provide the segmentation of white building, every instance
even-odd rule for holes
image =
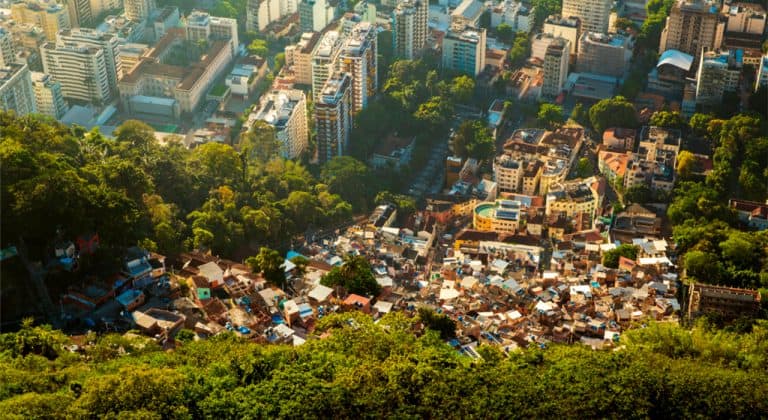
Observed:
[[[347,152],[352,120],[351,105],[351,78],[346,73],[335,73],[326,82],[315,104],[315,121],[317,133],[316,137],[318,152],[318,159],[321,164],[326,162],[337,156],[341,156]]]
[[[57,46],[61,44],[74,44],[101,49],[104,53],[104,57],[108,78],[110,92],[114,93],[117,92],[117,85],[119,77],[122,73],[122,64],[120,59],[118,41],[117,37],[112,34],[108,34],[91,29],[85,28],[76,28],[69,30],[63,30],[59,32],[57,39]]]
[[[495,28],[504,23],[510,26],[514,32],[528,32],[533,28],[535,8],[530,8],[521,2],[513,0],[505,0],[491,8],[491,27]]]
[[[94,18],[98,17],[104,13],[111,11],[115,11],[123,8],[123,0],[90,0],[90,6],[92,15]]]
[[[30,72],[26,64],[18,63],[10,63],[7,66],[0,68],[0,109],[6,111],[13,111],[18,115],[25,115],[36,112],[36,105],[32,87]]]
[[[428,15],[429,5],[427,0],[405,0],[398,4],[392,14],[393,52],[395,57],[406,59],[413,59],[419,56],[421,52],[426,46],[428,31]]]
[[[460,28],[468,26],[476,27],[479,26],[480,17],[486,9],[484,3],[478,0],[463,0],[460,5],[455,8],[451,13],[451,25]]]
[[[312,58],[312,89],[313,95],[317,98],[320,93],[324,88],[325,83],[336,68],[338,56],[343,42],[338,31],[329,31],[323,35],[315,49]]]
[[[327,0],[300,0],[298,4],[300,27],[303,32],[309,32],[314,31],[319,32],[326,28],[335,18],[337,13],[337,7]]]
[[[60,119],[66,114],[68,107],[64,99],[60,83],[47,74],[34,71],[31,75],[33,89],[37,112],[41,114],[48,115],[56,119]]]
[[[486,45],[486,31],[484,28],[466,27],[459,31],[449,30],[443,40],[442,63],[443,68],[452,70],[475,76],[481,73],[485,67]]]
[[[551,15],[545,19],[542,29],[542,32],[556,37],[560,37],[569,40],[570,52],[571,56],[575,56],[577,52],[581,31],[581,23],[579,19],[575,17],[564,18],[559,15]]]
[[[726,31],[729,32],[743,33],[757,35],[763,35],[766,25],[766,11],[760,4],[744,3],[738,3],[723,6],[723,12],[727,17]]]
[[[503,154],[496,157],[493,164],[494,178],[498,186],[499,191],[506,192],[518,192],[522,185],[523,172],[524,170],[520,162],[508,154]]]
[[[549,46],[557,37],[549,33],[537,33],[531,40],[531,58],[534,58],[543,61],[545,57],[547,50]]]
[[[150,16],[151,12],[157,8],[155,0],[123,0],[123,3],[126,17],[130,20],[137,22],[143,22]]]
[[[246,15],[246,31],[253,32],[259,32],[263,31],[271,24],[279,21],[285,17],[298,12],[298,0],[247,0]]]
[[[561,15],[564,17],[576,17],[580,19],[582,32],[594,32],[605,33],[609,32],[609,19],[613,2],[612,0],[563,0]]]
[[[193,41],[200,40],[229,40],[232,54],[235,55],[239,46],[237,23],[236,19],[227,18],[212,16],[204,12],[195,10],[184,19],[187,40]]]
[[[739,79],[743,64],[737,51],[703,51],[699,63],[699,67],[697,72],[696,91],[696,104],[715,106],[721,103],[724,92],[733,92],[737,91]]]
[[[293,76],[295,83],[312,86],[312,58],[321,36],[318,32],[307,32],[302,34],[298,44],[286,46],[284,51],[285,55],[285,63],[286,69],[289,69]]]
[[[369,99],[375,95],[378,89],[378,82],[377,67],[378,63],[377,54],[377,34],[374,26],[368,22],[361,22],[355,27],[350,35],[345,41],[338,58],[338,70],[349,74],[352,79],[352,112],[356,113],[367,107]]]
[[[300,90],[277,90],[266,94],[262,97],[260,107],[254,119],[264,121],[274,127],[276,136],[280,146],[280,153],[283,158],[292,159],[299,157],[307,148],[309,135],[305,94]]]
[[[56,44],[49,42],[41,46],[41,57],[43,64],[44,72],[51,75],[60,83],[64,97],[70,100],[86,102],[92,102],[98,105],[103,105],[112,100],[113,96],[109,83],[110,77],[105,55],[105,49],[72,42],[63,42]]]
[[[589,32],[585,32],[581,37],[578,51],[577,68],[581,72],[610,76],[618,78],[623,78],[625,73],[629,70],[629,65],[632,54],[632,48],[630,44],[630,38],[619,34],[606,34]]]
[[[15,51],[12,37],[11,33],[4,28],[0,27],[0,67],[5,67],[15,62]]]

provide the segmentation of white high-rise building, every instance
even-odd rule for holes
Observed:
[[[230,47],[233,54],[236,53],[239,42],[237,24],[236,19],[218,17],[212,16],[205,12],[195,10],[184,19],[186,34],[187,39],[191,41],[201,40],[230,40]]]
[[[10,65],[0,68],[0,109],[6,111],[13,111],[18,115],[25,115],[36,112],[36,106],[32,86],[30,72],[26,64],[20,63],[10,63]]]
[[[90,6],[93,17],[96,18],[105,13],[111,11],[117,10],[123,8],[123,0],[90,0]]]
[[[290,70],[294,76],[295,83],[312,86],[312,58],[321,36],[318,32],[308,32],[303,34],[297,44],[288,46],[284,49],[285,55],[285,64]]]
[[[702,51],[697,73],[696,90],[696,104],[715,106],[721,103],[724,92],[735,92],[738,88],[739,79],[743,66],[743,62],[739,60],[740,56],[735,51]]]
[[[150,16],[151,12],[157,8],[155,0],[123,0],[126,18],[132,21],[139,22],[143,22]]]
[[[338,31],[329,31],[324,34],[320,40],[316,48],[312,57],[312,93],[316,99],[320,93],[324,88],[326,82],[336,68],[338,58],[342,44],[342,40]]]
[[[5,67],[15,62],[15,52],[11,33],[4,28],[0,28],[0,67]]]
[[[66,99],[85,102],[92,102],[98,105],[107,104],[113,97],[113,93],[110,89],[109,76],[104,49],[73,42],[55,44],[48,42],[41,47],[41,56],[45,73],[52,75],[55,79],[61,83],[62,93]]]
[[[574,17],[568,18],[564,18],[559,15],[550,15],[544,22],[542,29],[542,33],[549,34],[555,37],[561,37],[567,39],[571,47],[570,52],[571,56],[575,56],[577,51],[579,40],[581,36],[581,23],[579,19]]]
[[[264,95],[259,110],[255,116],[255,120],[262,120],[274,127],[276,137],[280,145],[280,153],[283,158],[290,159],[299,157],[303,152],[307,150],[309,134],[305,94],[300,90],[276,90]]]
[[[548,47],[544,58],[543,71],[544,77],[541,89],[541,98],[553,99],[559,95],[567,79],[569,60],[569,42],[563,38],[555,38]]]
[[[726,23],[721,20],[717,8],[718,1],[710,0],[677,0],[670,11],[664,28],[661,35],[659,51],[661,53],[670,49],[674,49],[693,56],[697,63],[703,50],[720,48]]]
[[[564,17],[577,17],[581,22],[581,28],[582,32],[594,32],[605,33],[609,32],[609,21],[613,0],[563,0],[561,15]]]
[[[369,99],[375,95],[378,88],[377,62],[377,34],[374,26],[368,22],[361,22],[354,28],[341,49],[338,61],[338,70],[350,74],[352,81],[352,112],[356,113],[367,107]]]
[[[315,105],[314,115],[317,133],[316,138],[318,150],[318,159],[321,164],[326,162],[337,156],[341,156],[347,152],[352,123],[351,102],[351,78],[345,73],[335,73],[327,80]]]
[[[392,14],[393,50],[395,57],[407,59],[413,59],[419,56],[426,45],[428,33],[428,9],[429,5],[427,0],[403,0],[395,9]]]
[[[104,58],[108,75],[110,92],[117,93],[117,85],[119,77],[122,73],[122,65],[119,52],[118,38],[113,34],[109,34],[86,28],[75,28],[75,29],[60,31],[57,40],[57,45],[62,44],[77,44],[88,47],[101,48],[104,52]]]
[[[460,30],[450,29],[443,39],[442,62],[443,68],[448,69],[475,76],[482,72],[485,66],[486,44],[486,31],[484,28],[466,27]]]
[[[56,119],[61,119],[67,113],[68,108],[63,96],[60,83],[47,74],[39,72],[33,72],[31,75],[33,89],[37,112],[41,114],[48,115]]]
[[[249,32],[258,32],[263,31],[271,24],[278,21],[287,16],[298,12],[298,0],[248,0],[246,10],[246,30]]]
[[[336,16],[336,6],[327,0],[300,0],[298,4],[300,23],[300,27],[302,31],[307,32],[313,31],[320,32],[332,22]]]

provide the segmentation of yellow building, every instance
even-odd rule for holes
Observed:
[[[26,2],[15,3],[11,7],[11,17],[18,23],[30,24],[41,28],[49,41],[56,41],[57,31],[71,28],[71,23],[67,5],[63,4],[30,1]]]
[[[474,229],[482,231],[507,232],[516,232],[520,226],[521,220],[521,204],[519,201],[505,200],[497,200],[494,202],[482,202],[475,206],[473,217],[473,225]]]

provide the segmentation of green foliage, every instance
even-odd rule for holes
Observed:
[[[249,53],[255,55],[262,57],[266,57],[268,53],[268,48],[265,40],[259,39],[254,39],[247,47]]]
[[[506,23],[501,23],[495,28],[498,39],[503,42],[507,43],[511,42],[514,38],[515,33],[510,25]]]
[[[451,418],[480,418],[502,412],[528,418],[572,417],[665,418],[752,418],[767,411],[768,325],[762,320],[748,326],[743,333],[715,330],[701,321],[691,331],[669,323],[654,323],[624,333],[617,351],[594,351],[581,346],[550,345],[547,349],[513,350],[508,357],[494,347],[480,346],[481,360],[475,361],[446,346],[435,331],[416,337],[413,333],[416,320],[399,313],[388,314],[375,324],[366,314],[354,312],[326,316],[318,322],[316,331],[329,333],[325,340],[310,340],[301,347],[257,345],[227,333],[208,340],[189,342],[169,353],[156,349],[98,361],[77,357],[39,360],[39,356],[3,356],[3,375],[13,368],[21,382],[38,381],[39,390],[0,395],[0,410],[5,418],[85,417],[102,418],[313,418],[370,416],[404,418],[438,417]],[[0,336],[0,343],[15,341],[12,333]]]
[[[660,127],[682,129],[686,124],[684,119],[680,113],[676,111],[657,111],[652,114],[650,121],[651,125]]]
[[[279,287],[284,288],[286,280],[283,266],[285,260],[279,252],[275,250],[266,247],[262,247],[257,255],[246,259],[245,262],[253,272],[262,274],[266,280]]]
[[[622,244],[614,249],[607,251],[603,254],[603,258],[602,263],[605,267],[612,268],[618,268],[619,262],[620,257],[624,257],[634,261],[636,260],[639,249],[637,246],[626,244]]]
[[[617,97],[601,100],[590,108],[589,113],[590,122],[596,133],[600,135],[608,128],[614,127],[633,128],[638,124],[635,112],[634,106],[622,96],[615,96]]]
[[[531,46],[528,34],[524,32],[518,32],[515,36],[512,46],[509,50],[508,55],[510,63],[513,68],[521,67],[523,65],[530,55]],[[537,14],[538,16],[538,9]]]
[[[692,130],[696,135],[701,136],[706,136],[708,133],[708,127],[709,123],[713,120],[714,116],[710,114],[695,113],[689,120],[689,125]]]
[[[542,125],[548,129],[553,130],[561,126],[565,122],[562,107],[560,106],[548,103],[540,103],[539,110],[537,116],[539,124]]]
[[[555,14],[559,14],[561,10],[562,6],[562,2],[558,0],[532,0],[531,5],[535,7],[534,16],[534,28],[541,28],[545,19],[550,15]]]
[[[588,158],[584,157],[578,160],[576,167],[576,173],[578,178],[587,178],[595,174],[595,169],[591,161]]]
[[[480,161],[491,158],[495,153],[495,143],[489,129],[483,121],[477,120],[467,120],[461,124],[454,134],[451,140],[453,154],[462,158],[474,158]]]
[[[585,127],[588,127],[590,123],[589,119],[589,115],[587,110],[585,110],[581,103],[577,103],[574,107],[569,118],[573,121]]]
[[[369,171],[366,165],[352,157],[348,156],[342,156],[333,158],[324,165],[321,172],[321,178],[328,187],[328,190],[332,193],[340,195],[344,200],[351,203],[356,210],[366,210],[367,197],[369,193],[367,181],[369,177]]]
[[[435,311],[425,307],[421,307],[418,311],[418,319],[427,329],[434,330],[440,334],[441,339],[448,339],[456,337],[456,324],[451,318],[444,314],[437,314]]]
[[[371,267],[367,259],[363,256],[346,255],[342,266],[334,268],[321,278],[321,284],[330,287],[341,286],[349,292],[364,296],[377,296],[381,289],[375,278]]]

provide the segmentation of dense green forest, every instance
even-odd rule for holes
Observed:
[[[510,352],[509,358],[495,347],[479,346],[482,358],[476,361],[447,346],[434,331],[421,331],[419,318],[408,318],[401,314],[390,314],[376,324],[366,315],[347,312],[322,319],[317,330],[330,333],[327,339],[310,341],[299,347],[257,345],[227,334],[203,341],[179,342],[175,351],[162,351],[149,338],[111,335],[84,337],[85,347],[70,353],[71,344],[64,335],[44,327],[25,327],[17,333],[0,335],[0,412],[6,418],[313,418],[395,417],[400,418],[601,418],[761,418],[768,409],[768,323],[756,323],[747,334],[710,329],[701,323],[692,332],[671,324],[654,324],[626,333],[616,351],[594,351],[582,346],[554,346]]]
[[[284,247],[291,237],[308,229],[334,225],[351,220],[353,212],[366,212],[380,188],[386,187],[386,177],[376,176],[362,163],[350,157],[340,157],[312,170],[298,162],[283,160],[264,153],[266,136],[245,136],[239,145],[211,143],[189,150],[177,141],[161,147],[154,139],[154,129],[138,121],[128,121],[116,130],[114,139],[107,139],[95,129],[87,133],[39,116],[18,117],[0,112],[0,150],[2,186],[2,245],[25,243],[33,257],[56,239],[72,239],[82,233],[95,232],[100,235],[104,253],[112,246],[119,248],[137,243],[166,254],[201,247],[223,255],[242,256],[252,255],[262,246]]]

